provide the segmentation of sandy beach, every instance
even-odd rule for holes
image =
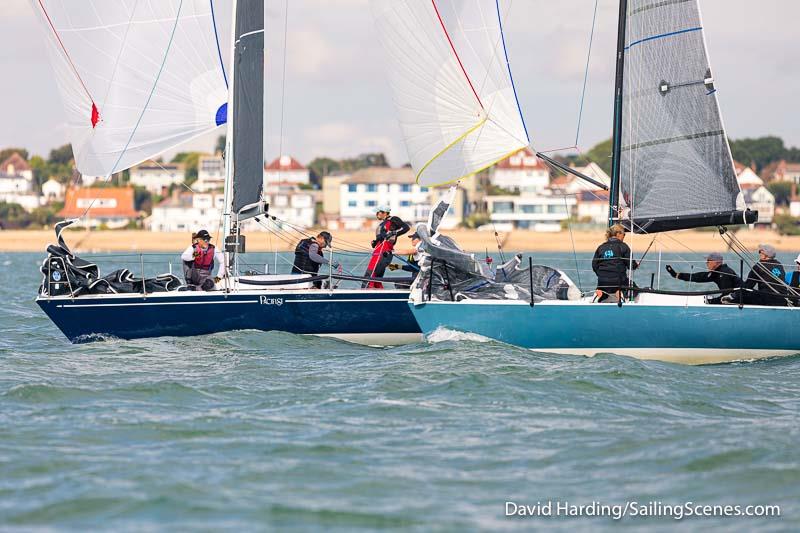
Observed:
[[[189,233],[158,233],[140,230],[90,231],[78,229],[66,231],[66,241],[74,251],[80,253],[115,252],[169,252],[182,250],[189,243]],[[540,233],[528,231],[515,231],[498,235],[504,250],[526,252],[566,252],[574,250],[583,253],[593,252],[603,238],[603,230],[551,233]],[[661,234],[657,237],[656,247],[660,246],[663,251],[690,252],[723,251],[728,247],[716,231],[684,231]],[[47,245],[55,241],[54,232],[50,230],[0,230],[0,252],[44,252]],[[800,236],[781,236],[774,232],[763,230],[740,230],[736,235],[752,251],[761,243],[770,243],[780,251],[791,252],[800,252]],[[497,245],[492,232],[469,230],[456,230],[444,232],[453,237],[465,250],[473,252],[496,251]],[[247,250],[251,252],[267,251],[289,251],[290,245],[264,232],[252,232],[247,235]],[[357,249],[356,243],[367,248],[374,234],[367,231],[340,231],[334,232],[334,246],[350,249]],[[652,236],[633,235],[627,242],[632,242],[634,249],[645,249],[652,240]]]

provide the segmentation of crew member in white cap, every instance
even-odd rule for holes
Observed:
[[[706,261],[707,271],[700,271],[689,274],[676,272],[674,268],[670,265],[666,265],[666,269],[671,276],[680,280],[689,282],[706,283],[715,283],[720,290],[725,291],[720,296],[706,299],[708,304],[719,304],[722,297],[732,291],[741,287],[742,282],[739,276],[725,263],[722,254],[714,252],[706,256]]]
[[[751,290],[744,293],[742,300],[746,304],[772,306],[787,306],[787,301],[784,297],[788,292],[788,287],[785,283],[785,272],[783,267],[776,257],[776,250],[772,245],[763,244],[758,246],[759,260],[753,267],[743,285],[744,289]],[[730,300],[734,303],[738,301],[737,295],[730,295],[725,301]]]

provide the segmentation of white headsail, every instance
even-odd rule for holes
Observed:
[[[32,6],[39,15],[48,36],[59,89],[66,112],[69,131],[78,170],[87,175],[101,176],[124,170],[194,137],[210,131],[225,122],[227,114],[227,83],[216,36],[213,0],[57,0],[31,0]]]
[[[479,172],[529,144],[507,61],[502,30],[502,16],[498,0],[371,0],[379,36],[387,53],[389,78],[410,161],[421,185],[436,185],[452,182]]]

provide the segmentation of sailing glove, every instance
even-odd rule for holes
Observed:
[[[677,273],[671,265],[666,265],[666,267],[665,267],[668,273],[674,278],[676,278],[678,274]]]

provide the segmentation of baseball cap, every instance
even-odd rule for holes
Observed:
[[[723,258],[722,254],[714,252],[707,255],[706,258],[707,261],[718,261],[722,262]]]
[[[796,259],[795,262],[799,264],[800,264],[800,254],[799,254]]]
[[[420,237],[418,233],[416,231],[408,236],[411,239],[420,239]],[[800,256],[797,258],[800,259]]]
[[[392,210],[391,209],[388,205],[381,205],[376,208],[376,213],[379,212],[383,212],[388,213]]]
[[[768,257],[773,258],[775,257],[777,252],[775,248],[771,245],[767,244],[760,244],[758,250],[760,252],[764,252]]]
[[[203,229],[203,230],[198,231],[195,236],[199,239],[208,240],[206,241],[211,240],[211,236],[207,230]]]
[[[332,236],[329,232],[325,231],[321,231],[318,236],[321,236],[325,241],[328,246],[332,243]]]

